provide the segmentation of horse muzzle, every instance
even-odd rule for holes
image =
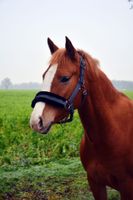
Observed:
[[[63,97],[53,93],[45,91],[40,91],[42,92],[38,92],[33,100],[31,104],[32,109],[33,108],[35,107],[36,103],[41,102],[46,103],[53,106],[57,108],[65,109],[67,112],[68,113],[70,114],[69,118],[67,117],[66,117],[61,120],[55,123],[62,123],[71,122],[73,119],[74,108],[72,103],[69,102],[69,98],[68,100]]]

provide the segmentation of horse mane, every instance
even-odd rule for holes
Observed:
[[[84,51],[80,50],[78,50],[78,52],[85,60],[87,64],[86,63],[86,67],[88,79],[89,84],[91,83],[95,83],[97,86],[97,88],[102,86],[102,90],[104,93],[105,96],[107,93],[107,97],[106,98],[110,100],[108,101],[112,101],[117,98],[118,98],[119,94],[120,96],[121,94],[114,86],[111,81],[106,75],[100,68],[100,65],[98,60],[94,58],[89,54]],[[126,96],[122,94],[122,96],[126,97],[127,98]]]
[[[100,64],[98,60],[94,58],[89,54],[86,52],[82,50],[78,50],[78,52],[85,60],[87,65],[85,66],[87,66],[87,70],[90,82],[91,81],[93,81],[97,79],[98,78],[101,71],[100,68]]]

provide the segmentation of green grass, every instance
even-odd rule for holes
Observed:
[[[133,91],[124,91],[125,94],[132,99],[133,99]]]
[[[23,167],[16,170],[12,168],[2,168],[1,171],[2,176],[0,177],[1,187],[0,193],[4,190],[6,192],[0,196],[4,199],[7,195],[16,199],[28,198],[29,199],[37,199],[35,198],[41,199],[41,197],[47,199],[79,199],[78,196],[79,192],[83,196],[85,191],[86,195],[86,199],[89,195],[92,196],[87,191],[88,188],[85,173],[82,168],[82,167],[78,158],[74,158],[76,159],[63,159],[51,161],[49,161],[43,165],[39,165],[33,166],[27,168]],[[4,182],[1,180],[5,180]],[[78,189],[78,193],[77,195],[77,191]]]
[[[1,168],[0,173],[1,174],[0,181],[1,185],[0,190],[0,199],[6,199],[10,198],[15,199],[27,199],[31,200],[36,199],[48,199],[53,200],[51,199],[77,200],[81,200],[81,199],[85,200],[89,199],[90,200],[94,200],[92,193],[87,189],[89,189],[87,181],[85,172],[82,168],[81,164],[78,158],[72,159],[64,159],[49,161],[44,165],[38,165],[29,167],[25,167],[17,169],[8,167],[6,168]],[[108,195],[110,200],[118,200],[119,196],[117,192],[111,189],[108,189]]]
[[[85,172],[83,169],[79,159],[79,146],[83,131],[77,112],[75,114],[74,120],[71,124],[63,125],[64,126],[57,125],[53,127],[48,135],[40,135],[31,130],[29,126],[29,122],[30,114],[32,110],[30,106],[32,100],[36,92],[37,91],[0,91],[0,200],[8,199],[12,200],[31,199],[70,199],[75,200],[88,199],[93,200],[92,194],[88,190],[88,186]],[[112,200],[119,199],[118,193],[113,190],[109,190],[109,199]],[[133,99],[133,92],[128,91],[125,93]]]

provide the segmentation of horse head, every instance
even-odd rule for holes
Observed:
[[[83,59],[79,53],[74,47],[69,39],[66,36],[65,48],[60,49],[53,43],[51,39],[48,38],[48,44],[51,54],[51,58],[47,69],[43,75],[43,87],[42,91],[38,93],[32,103],[33,111],[31,115],[30,124],[33,129],[38,132],[43,133],[47,133],[53,124],[66,122],[72,120],[74,109],[79,108],[82,98],[83,92],[86,92],[83,90],[84,80],[84,69],[85,65]],[[71,115],[69,120],[68,118],[69,114]]]

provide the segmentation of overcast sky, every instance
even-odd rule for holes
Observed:
[[[44,70],[46,69],[50,54],[47,44],[47,37],[49,37],[60,47],[64,47],[65,40],[65,36],[69,37],[76,48],[80,48],[90,53],[94,57],[95,57],[100,61],[102,70],[108,75],[110,79],[125,80],[133,80],[133,9],[131,9],[128,0],[54,0],[0,0],[0,81],[6,77],[9,77],[13,83],[28,82],[34,81],[35,82],[41,82],[41,76]]]

